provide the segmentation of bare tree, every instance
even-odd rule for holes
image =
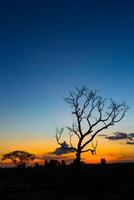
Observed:
[[[35,159],[35,155],[27,152],[25,151],[13,151],[11,152],[10,152],[6,154],[3,155],[2,160],[10,159],[16,166],[20,168],[25,167],[26,167],[26,166],[29,162],[34,160]]]
[[[64,148],[76,152],[76,163],[78,167],[80,164],[81,158],[81,154],[85,152],[90,152],[93,154],[97,153],[96,152],[97,145],[97,141],[95,145],[93,142],[95,136],[104,130],[114,125],[122,120],[128,110],[128,106],[125,102],[119,103],[117,103],[111,99],[103,99],[102,96],[98,95],[97,91],[90,91],[86,88],[84,87],[80,89],[76,88],[74,89],[76,90],[69,92],[69,97],[65,98],[65,102],[66,102],[70,105],[72,109],[72,113],[75,117],[75,121],[72,123],[71,127],[56,129],[56,139],[58,144]],[[64,146],[65,140],[64,143],[61,139],[63,135],[68,129],[69,139],[70,146]],[[75,145],[72,144],[72,138],[74,136],[78,139],[76,140],[75,138]],[[90,148],[87,146],[91,146]]]

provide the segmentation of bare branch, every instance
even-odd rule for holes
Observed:
[[[75,123],[72,123],[72,127],[66,127],[69,131],[73,133],[80,139],[79,129]]]
[[[122,120],[125,116],[127,111],[128,111],[128,107],[126,103],[123,103],[125,102],[119,104],[114,101],[111,99],[103,99],[102,96],[98,95],[96,89],[95,91],[91,90],[91,91],[87,90],[85,86],[80,89],[76,87],[74,91],[70,91],[68,97],[64,100],[71,106],[72,110],[72,114],[76,117],[76,122],[71,125],[73,126],[69,127],[65,127],[69,130],[69,141],[70,145],[69,149],[75,149],[76,153],[76,156],[78,160],[80,159],[80,155],[81,153],[90,151],[93,155],[96,153],[97,143],[94,146],[93,141],[95,137],[95,136],[105,129],[109,127],[114,125]],[[56,139],[58,144],[64,148],[64,146],[61,140],[62,134],[63,136],[64,129],[61,129],[56,131]],[[73,134],[77,136],[78,138],[77,148],[73,147],[72,142],[72,138]],[[87,146],[90,142],[92,144],[92,148],[88,148],[84,150]]]
[[[63,144],[65,143],[60,141],[63,133],[64,132],[64,128],[59,128],[61,129],[57,128],[56,129],[56,137],[55,135],[57,143],[64,149],[73,150],[77,151],[75,150],[78,150],[74,147],[73,147],[71,139],[72,139],[72,135],[73,134],[69,133],[70,144],[70,147],[67,147]]]
[[[112,110],[109,114],[107,118],[103,120],[100,120],[100,122],[104,122],[104,126],[97,130],[91,137],[91,138],[82,145],[82,149],[90,143],[98,133],[105,129],[106,129],[110,126],[116,125],[114,124],[122,120],[128,110],[128,105],[127,107],[126,103],[118,104],[112,102]],[[109,119],[110,117],[110,121],[108,121]],[[107,122],[109,123],[106,123]]]
[[[92,149],[90,149],[90,148],[82,151],[82,153],[89,152],[89,150],[92,154],[93,155],[97,154],[96,153],[96,149],[98,144],[98,140],[95,145],[95,147],[92,141]]]

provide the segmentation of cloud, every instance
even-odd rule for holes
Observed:
[[[126,140],[126,144],[133,145],[134,143],[134,133],[127,133],[118,132],[114,133],[111,135],[110,136],[102,135],[104,138],[112,141],[121,140]]]
[[[63,142],[61,147],[55,149],[55,151],[50,153],[50,154],[59,155],[60,156],[61,155],[71,153],[76,151],[73,149],[69,149],[69,145],[65,142],[67,141],[65,141]],[[63,146],[64,146],[64,147],[63,148]]]
[[[98,137],[104,137],[108,135],[105,134],[102,134],[98,135]]]
[[[134,138],[134,133],[130,133],[129,136],[132,138]]]
[[[127,141],[126,144],[130,145],[134,145],[134,141]]]
[[[130,154],[125,153],[121,153],[118,157],[117,155],[117,160],[131,161],[134,161],[134,157],[133,153],[128,153]]]
[[[114,133],[112,136],[105,136],[106,139],[113,140],[117,140],[130,139],[130,136],[128,134],[119,132]]]

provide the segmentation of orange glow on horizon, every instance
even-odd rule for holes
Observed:
[[[23,139],[10,140],[1,141],[1,150],[0,148],[1,155],[5,153],[10,152],[16,150],[23,150],[27,151],[36,155],[36,159],[32,164],[32,165],[35,163],[44,164],[45,159],[52,159],[65,160],[69,162],[70,162],[75,158],[75,154],[69,154],[58,156],[50,154],[50,152],[53,152],[55,148],[59,148],[54,138],[53,137],[51,138],[45,138],[41,139],[33,138],[27,138],[27,140]],[[123,144],[123,141],[119,142],[115,141],[109,141],[99,136],[98,140],[98,144],[97,151],[96,155],[92,155],[90,152],[84,153],[82,155],[82,160],[86,163],[100,163],[100,158],[105,158],[107,162],[107,163],[118,162],[125,162],[125,161],[129,162],[134,161],[134,158],[133,153],[134,155],[133,145],[129,145]],[[0,166],[7,166],[11,165],[11,161],[3,161],[5,162],[0,162]]]

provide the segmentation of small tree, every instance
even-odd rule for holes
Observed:
[[[65,149],[76,152],[76,163],[78,167],[80,164],[81,159],[81,155],[82,153],[90,151],[93,155],[96,153],[97,141],[95,145],[93,143],[94,138],[101,132],[109,127],[114,125],[122,120],[128,110],[128,106],[125,102],[121,103],[117,103],[111,99],[103,99],[102,96],[98,95],[96,91],[90,91],[84,87],[80,89],[76,88],[75,87],[75,91],[71,91],[69,95],[69,97],[65,98],[65,102],[66,102],[70,105],[72,109],[72,113],[75,117],[75,121],[73,122],[71,127],[61,128],[57,128],[56,131],[56,137],[57,143]],[[67,130],[69,135],[70,145],[69,147],[65,147],[64,142],[60,140],[63,134],[63,133],[67,133]],[[72,145],[72,138],[74,134],[78,140],[75,140],[76,145]],[[89,149],[88,145],[90,144],[92,145]]]
[[[100,161],[100,163],[102,166],[106,164],[106,159],[105,158],[101,158]]]
[[[29,162],[34,160],[35,159],[35,155],[27,152],[25,151],[14,151],[10,152],[6,154],[3,155],[2,160],[10,159],[17,167],[21,168],[26,167],[26,166]]]

